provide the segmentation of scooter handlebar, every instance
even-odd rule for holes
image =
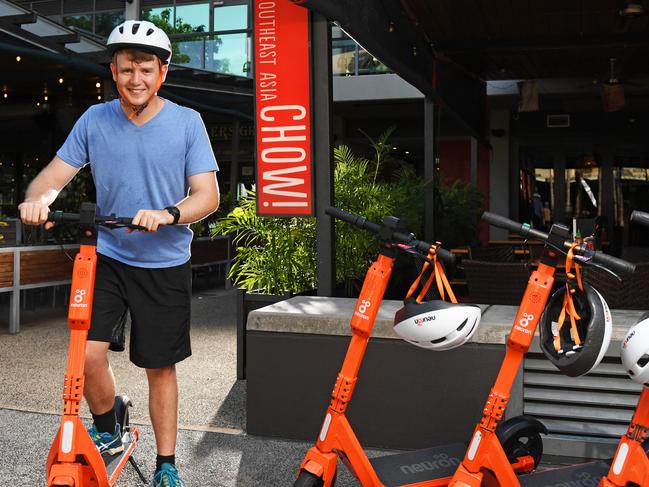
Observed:
[[[529,225],[516,222],[500,215],[488,212],[483,212],[482,219],[490,224],[510,231],[526,238],[533,238],[547,243],[549,236],[545,233],[531,228]],[[615,272],[632,273],[635,271],[635,265],[622,259],[609,255],[599,251],[585,251],[577,249],[575,253],[584,256],[583,262],[591,261],[604,266]],[[571,247],[571,242],[567,241],[563,245],[567,249]]]
[[[514,221],[503,216],[493,213],[485,211],[482,215],[482,220],[483,220],[491,225],[501,228],[517,234],[525,238],[533,238],[543,240],[547,240],[548,236],[546,233],[533,229],[529,225]]]
[[[126,217],[105,216],[95,215],[95,223],[106,226],[113,227],[126,227],[141,230],[145,230],[147,228],[132,224],[132,218]],[[80,221],[80,213],[67,213],[60,211],[55,211],[53,212],[49,212],[47,220],[56,223],[74,223]]]
[[[630,217],[630,221],[636,223],[641,224],[639,225],[649,226],[649,213],[635,210],[637,211],[633,211]]]
[[[372,222],[361,216],[355,215],[334,207],[329,207],[324,210],[327,215],[354,225],[359,228],[378,234],[381,230],[381,225]],[[396,242],[415,246],[420,252],[427,253],[430,249],[432,244],[422,241],[416,240],[413,235],[399,232],[393,232],[391,238]],[[449,251],[438,246],[436,252],[440,259],[451,265],[455,263],[455,256]]]
[[[592,260],[595,263],[600,264],[604,266],[617,273],[631,273],[635,272],[636,266],[632,263],[626,261],[622,259],[609,255],[599,251],[595,251]]]
[[[65,213],[61,211],[54,211],[48,213],[47,221],[57,223],[78,222],[81,216],[77,213]]]
[[[380,225],[374,223],[361,216],[355,215],[334,207],[329,207],[325,209],[325,213],[334,218],[351,224],[361,229],[370,231],[377,234],[380,230]]]

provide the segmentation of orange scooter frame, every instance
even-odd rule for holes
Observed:
[[[300,466],[300,475],[304,472],[308,472],[314,482],[317,478],[319,483],[300,483],[300,476],[294,485],[318,485],[329,487],[334,483],[337,470],[337,462],[339,457],[364,487],[379,487],[384,485],[361,445],[345,415],[346,410],[356,386],[359,370],[395,261],[395,250],[386,244],[381,250],[379,255],[366,274],[351,320],[352,337],[332,392],[332,396],[315,446],[309,449]],[[452,470],[438,478],[399,485],[414,487],[439,487],[448,485]],[[533,468],[534,461],[529,457],[523,457],[509,466],[515,471],[530,472]],[[329,208],[326,212],[331,215],[363,228],[371,228],[357,223],[356,217],[334,208]],[[465,451],[463,445],[457,458]],[[378,234],[378,227],[373,229]],[[452,445],[455,449],[460,445]]]
[[[562,249],[571,244],[567,239],[569,232],[567,228],[559,225],[553,225],[549,235],[531,229],[526,225],[514,222],[503,217],[485,212],[483,218],[492,224],[520,234],[525,229],[523,236],[531,236],[547,242],[542,260],[537,270],[531,274],[529,281],[507,342],[507,351],[499,373],[485,405],[481,421],[476,426],[465,457],[448,485],[454,487],[479,487],[484,480],[496,481],[500,486],[507,487],[521,486],[521,482],[509,462],[496,433],[496,428],[503,416],[509,399],[511,389],[524,357],[530,346],[553,285],[558,249]],[[631,270],[632,265],[610,256],[595,252],[590,254],[590,259],[626,270]],[[646,403],[640,407],[629,430],[639,438],[644,438],[646,430],[638,431],[633,423],[647,424],[648,417]],[[629,446],[623,437],[619,450],[623,451],[628,448],[634,459],[640,456],[639,450],[641,441]],[[640,481],[636,484],[616,483],[602,485],[608,486],[649,485]],[[640,402],[649,400],[644,394]],[[647,463],[644,451],[642,451],[645,466]]]
[[[599,487],[613,487],[644,486],[649,485],[649,459],[643,445],[647,437],[647,429],[649,425],[649,389],[644,387],[638,402],[634,415],[625,435],[621,438],[608,474],[599,483]]]
[[[79,416],[80,403],[83,397],[84,381],[84,366],[87,335],[90,328],[97,260],[95,237],[84,238],[93,244],[82,244],[74,261],[68,317],[68,323],[71,335],[70,339],[67,369],[65,376],[63,394],[64,408],[59,429],[52,444],[46,463],[47,486],[86,487],[109,487],[114,485],[125,464],[129,460],[138,440],[139,434],[137,428],[129,428],[129,442],[125,444],[125,450],[111,466],[109,475],[104,460],[88,433]],[[94,225],[94,204],[89,211]],[[84,214],[84,206],[82,206],[82,218]]]
[[[300,467],[314,475],[323,479],[325,487],[331,486],[336,473],[338,456],[345,456],[347,464],[353,466],[352,470],[363,486],[378,486],[383,485],[379,479],[346,417],[345,412],[354,390],[359,370],[393,267],[395,259],[381,254],[367,272],[351,321],[353,335],[341,369],[337,377],[332,393],[332,398],[315,446],[308,451]],[[424,485],[435,486],[445,486],[446,479]]]
[[[513,487],[520,485],[516,474],[510,463],[496,434],[496,428],[503,416],[510,397],[510,392],[524,357],[530,346],[539,321],[549,297],[554,281],[555,266],[540,264],[537,270],[532,273],[507,342],[507,351],[494,386],[491,390],[483,411],[482,419],[476,427],[464,459],[448,485],[456,487],[477,487],[481,485],[486,473],[491,474],[501,486]]]
[[[621,438],[608,475],[601,480],[599,487],[625,487],[631,485],[638,485],[642,486],[649,485],[649,458],[642,444],[646,440],[649,427],[649,390],[645,385],[643,389],[630,424],[625,435]],[[629,220],[649,227],[649,213],[634,210]]]

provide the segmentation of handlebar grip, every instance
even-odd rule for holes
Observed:
[[[52,212],[48,212],[47,220],[51,222],[57,223],[66,222],[78,222],[81,216],[77,213],[65,213],[61,211],[54,211]]]
[[[355,215],[339,209],[334,207],[329,207],[325,209],[325,213],[333,218],[341,220],[356,226],[362,229],[372,231],[370,232],[378,233],[380,229],[380,225],[374,223],[368,220],[364,217]]]
[[[600,251],[596,251],[593,256],[592,261],[596,263],[600,264],[606,267],[615,272],[630,273],[634,273],[636,268],[635,264],[628,262],[624,260],[604,253]]]
[[[526,236],[527,232],[525,231],[528,227],[525,225],[502,216],[497,214],[485,211],[482,215],[482,219],[491,225],[508,230],[519,235]]]
[[[630,217],[630,221],[636,223],[641,224],[639,225],[649,226],[649,213],[635,210],[636,211],[633,211]]]
[[[450,265],[455,265],[456,257],[452,252],[441,247],[437,247],[437,254],[440,258],[443,261]]]

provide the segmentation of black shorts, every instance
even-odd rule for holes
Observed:
[[[131,266],[99,254],[97,267],[91,325],[88,335],[89,340],[110,342],[110,350],[122,352],[125,348],[125,327],[129,310],[131,316],[130,345],[130,360],[137,366],[145,368],[160,368],[180,362],[191,355],[190,332],[191,290],[191,267],[189,262],[178,266],[166,268],[143,268]]]

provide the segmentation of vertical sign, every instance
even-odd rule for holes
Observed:
[[[286,216],[303,216],[313,215],[313,191],[312,184],[309,37],[308,10],[293,3],[289,0],[278,0],[272,1],[254,0],[255,30],[255,79],[257,186],[257,211],[259,215]]]

